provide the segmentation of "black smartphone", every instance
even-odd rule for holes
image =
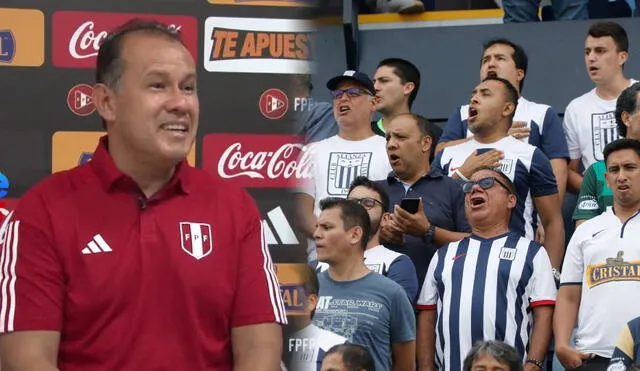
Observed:
[[[412,214],[415,214],[418,210],[420,199],[416,198],[403,198],[401,201],[400,207],[406,211]]]

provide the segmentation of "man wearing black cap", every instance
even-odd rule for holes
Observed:
[[[365,176],[372,180],[384,180],[391,170],[386,154],[384,138],[373,133],[370,122],[375,109],[374,99],[375,89],[372,81],[366,74],[350,70],[329,80],[327,86],[333,99],[333,113],[339,128],[338,134],[334,136],[310,145],[303,156],[307,156],[312,165],[312,176],[301,184],[297,194],[298,228],[310,239],[316,227],[317,216],[319,212],[319,200],[328,197],[346,197],[351,183],[358,176]],[[310,262],[316,262],[315,245],[309,239],[308,256]]]

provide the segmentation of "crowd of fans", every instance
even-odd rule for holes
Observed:
[[[371,78],[359,71],[346,71],[326,83],[333,99],[332,105],[318,105],[302,119],[300,131],[309,144],[303,155],[312,165],[312,178],[296,192],[298,229],[308,237],[309,270],[305,273],[306,315],[292,321],[284,363],[290,370],[388,370],[551,369],[552,351],[567,370],[623,370],[640,361],[640,251],[637,247],[640,206],[640,83],[624,75],[629,46],[626,30],[615,22],[594,22],[585,37],[585,66],[595,88],[570,101],[562,121],[552,106],[526,100],[522,95],[528,64],[524,48],[504,38],[487,41],[480,59],[480,82],[472,89],[470,101],[455,109],[442,131],[410,110],[420,88],[420,71],[409,61],[397,58],[382,60]],[[334,345],[346,349],[344,344],[358,344],[370,353],[373,367],[332,368],[325,363]],[[577,226],[566,249],[561,207],[566,192],[579,194],[573,217]],[[487,355],[498,364],[473,366]],[[382,119],[370,121],[377,110]]]

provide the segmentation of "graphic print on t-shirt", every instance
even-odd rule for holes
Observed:
[[[593,147],[593,155],[596,160],[604,160],[603,153],[604,147],[611,142],[618,139],[617,125],[614,111],[608,111],[610,112],[598,113],[593,113],[591,117]]]
[[[357,176],[366,176],[368,177],[372,154],[372,152],[356,152],[352,153],[344,152],[331,152],[329,157],[327,185],[327,194],[334,196],[346,196],[350,185]]]
[[[640,281],[640,261],[624,261],[624,251],[618,251],[615,257],[610,257],[606,258],[606,263],[602,264],[588,265],[586,277],[588,287],[591,288],[606,283],[614,281]]]
[[[318,327],[326,329],[334,333],[345,337],[349,342],[353,342],[353,335],[359,328],[363,333],[368,329],[372,329],[381,324],[381,320],[383,304],[377,301],[361,299],[337,298],[330,296],[319,296],[318,307],[324,314],[314,322]]]

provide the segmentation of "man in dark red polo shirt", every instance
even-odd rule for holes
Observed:
[[[184,161],[196,135],[199,113],[194,60],[175,32],[159,24],[135,22],[127,24],[104,40],[98,56],[94,103],[104,121],[108,135],[102,138],[90,163],[53,175],[26,193],[14,213],[5,221],[0,236],[0,359],[9,370],[115,371],[142,370],[279,370],[282,346],[281,325],[287,321],[256,205],[247,193],[216,182],[202,171],[191,167]]]

